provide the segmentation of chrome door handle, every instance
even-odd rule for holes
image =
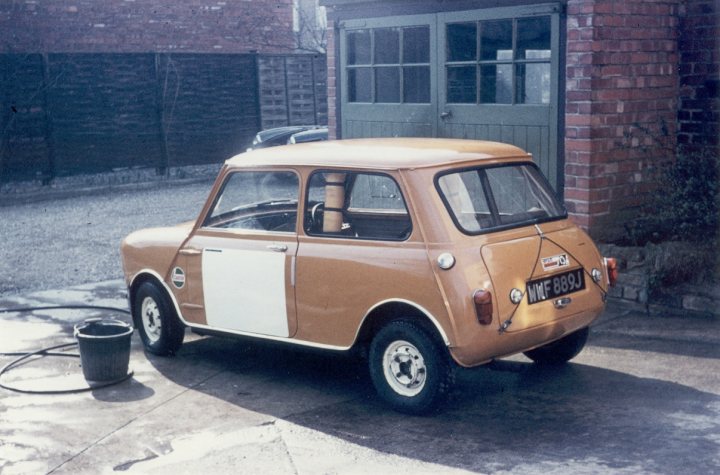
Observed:
[[[180,255],[185,255],[189,256],[198,255],[202,254],[203,251],[199,249],[187,248],[186,248],[178,250]]]
[[[286,252],[288,248],[287,245],[281,244],[273,244],[267,246],[267,249],[276,252]]]

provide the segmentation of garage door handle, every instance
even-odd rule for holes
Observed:
[[[444,120],[444,119],[451,118],[453,114],[452,115],[452,111],[445,111],[440,114],[440,118]]]
[[[281,244],[271,244],[273,245],[268,245],[267,248],[268,249],[275,252],[286,252],[288,248],[287,245]]]

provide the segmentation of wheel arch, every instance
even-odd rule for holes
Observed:
[[[411,321],[419,325],[441,341],[446,347],[450,346],[450,341],[447,334],[438,321],[429,311],[413,302],[401,299],[392,299],[378,303],[369,310],[364,317],[355,340],[355,346],[360,346],[367,345],[380,328],[392,321],[399,320],[406,320]]]
[[[180,311],[180,307],[172,291],[157,272],[151,269],[143,269],[134,275],[128,287],[128,300],[131,311],[133,310],[135,297],[137,291],[142,284],[146,282],[153,282],[159,285],[165,292],[172,303],[178,317],[182,323],[187,325]]]

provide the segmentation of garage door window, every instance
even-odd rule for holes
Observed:
[[[467,104],[546,104],[550,103],[551,77],[551,21],[549,16],[530,18],[451,23],[446,26],[446,71],[448,103]]]
[[[353,30],[347,32],[347,75],[348,101],[355,103],[430,103],[430,34],[428,26],[414,26]]]

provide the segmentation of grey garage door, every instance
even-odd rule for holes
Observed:
[[[554,4],[354,20],[342,22],[340,36],[342,137],[427,136],[493,140],[516,144],[532,153],[536,162],[557,189],[561,175],[557,151],[558,133],[559,12]]]

